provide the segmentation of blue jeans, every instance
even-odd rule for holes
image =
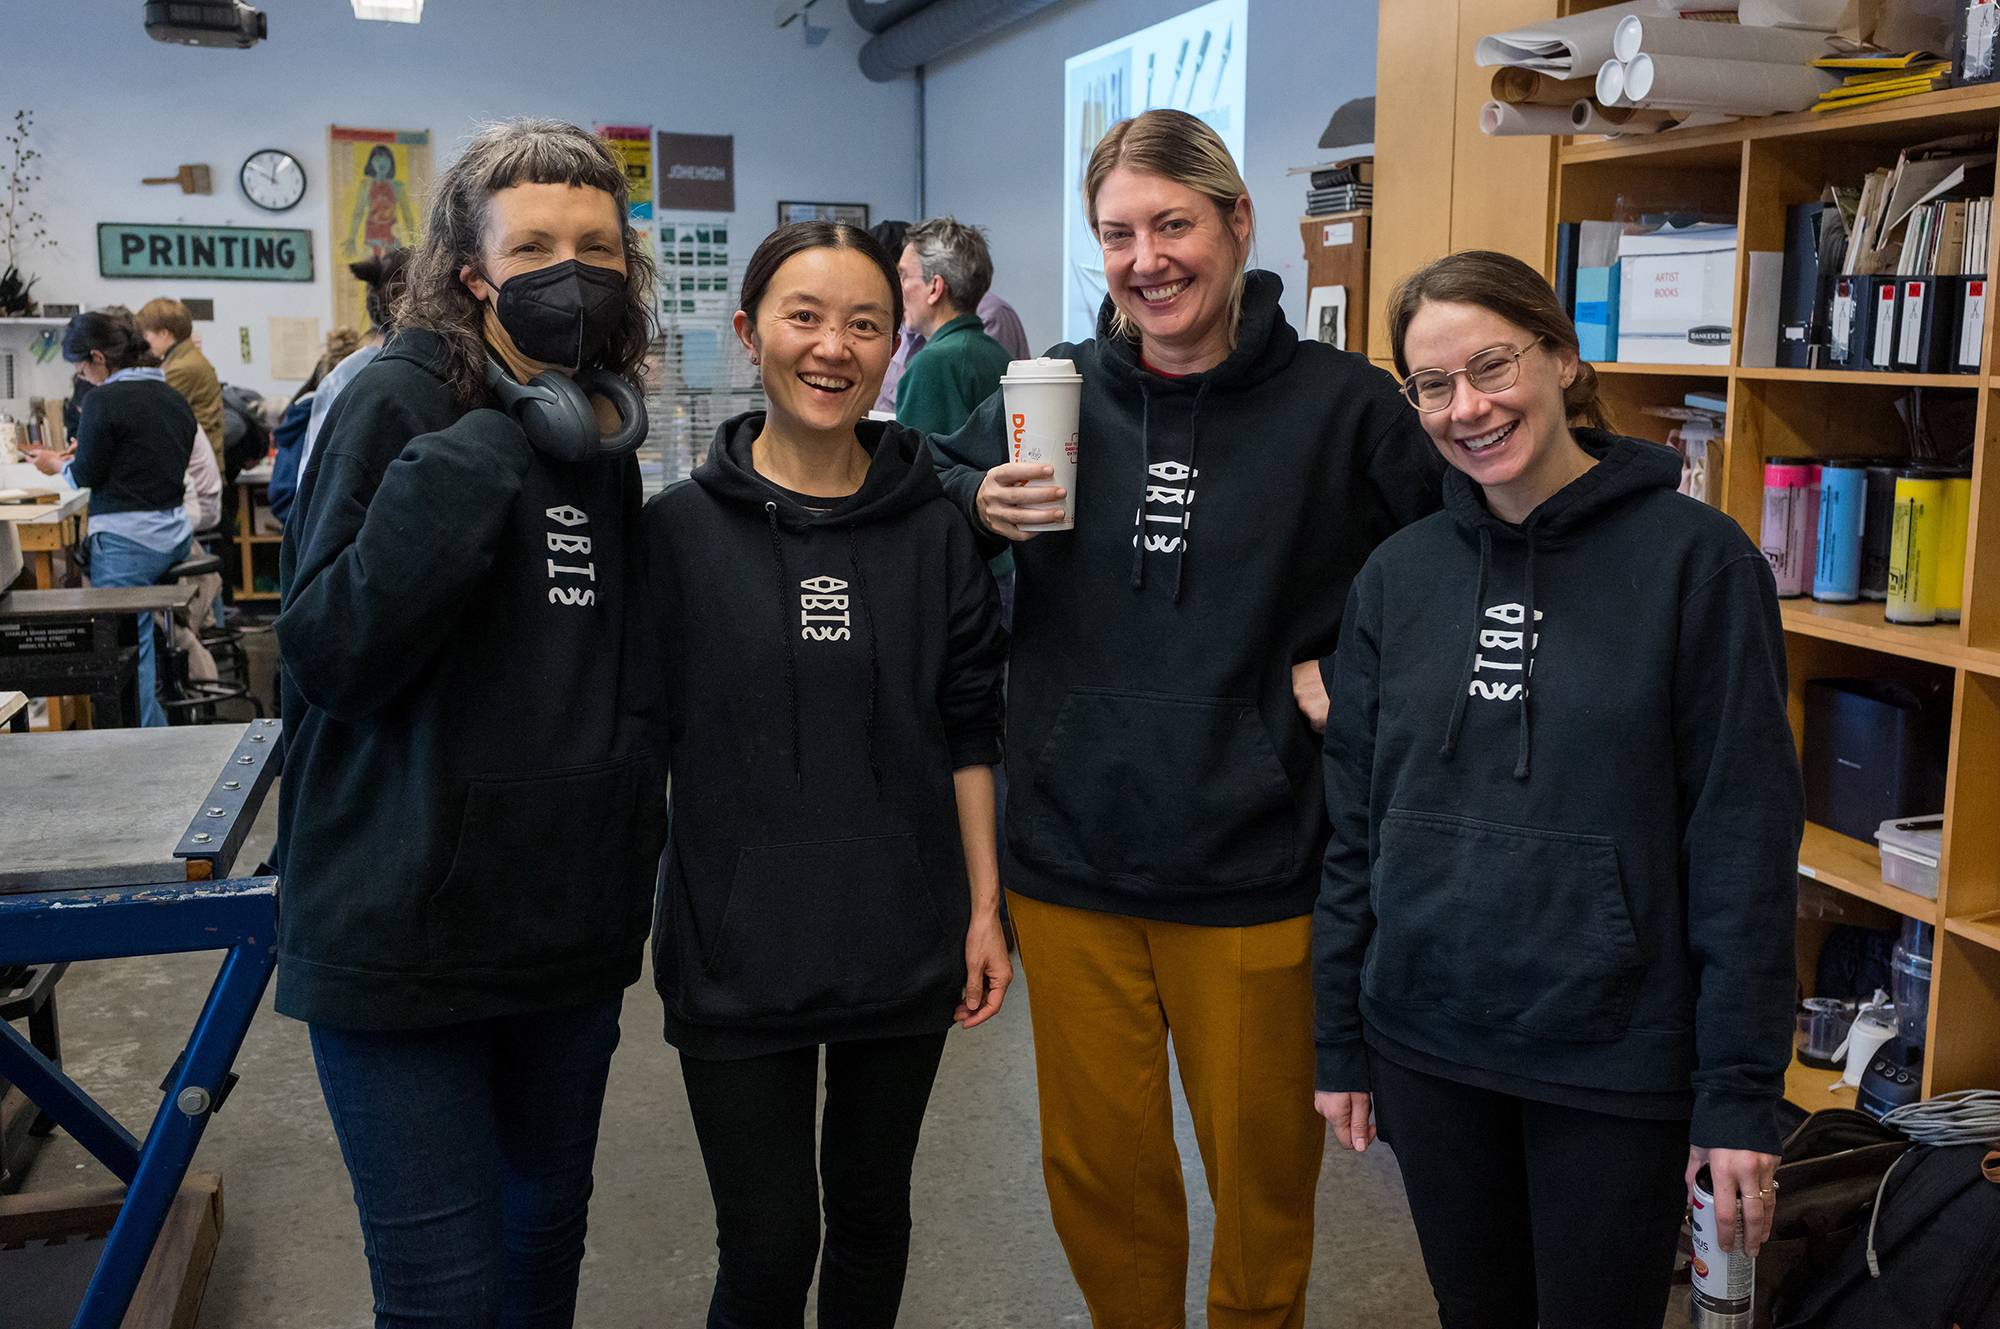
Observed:
[[[93,586],[103,588],[155,585],[167,571],[186,557],[192,541],[184,538],[174,550],[158,551],[116,534],[100,532],[89,536],[89,579]],[[158,697],[155,673],[155,635],[151,613],[139,616],[136,690],[139,721],[145,727],[163,727],[169,722]]]
[[[573,1323],[599,1123],[609,1065],[618,1037],[619,997],[582,1006],[417,1031],[359,1032],[312,1025],[310,1035],[323,1093],[353,1185],[373,1287],[377,1329],[567,1329]]]

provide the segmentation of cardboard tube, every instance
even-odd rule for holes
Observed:
[[[1649,109],[1688,110],[1740,115],[1769,115],[1800,111],[1811,107],[1822,93],[1840,84],[1839,76],[1807,66],[1665,55],[1653,56],[1642,52],[1625,67],[1625,101]]]
[[[1619,135],[1624,134],[1651,134],[1674,125],[1672,118],[1667,112],[1641,110],[1630,107],[1603,107],[1588,99],[1580,99],[1571,107],[1571,124],[1573,132],[1581,134]]]
[[[1713,60],[1803,64],[1830,52],[1826,37],[1821,33],[1629,14],[1620,21],[1613,37],[1613,56],[1629,64],[1638,54],[1687,56]]]
[[[1590,78],[1558,79],[1531,70],[1513,67],[1495,69],[1491,87],[1491,96],[1495,100],[1510,104],[1567,105],[1579,98],[1590,96],[1593,82]]]
[[[1624,104],[1627,76],[1623,63],[1614,58],[1603,63],[1598,72],[1594,83],[1595,100],[1602,106],[1610,107]]]
[[[1570,108],[1533,105],[1514,105],[1490,100],[1482,108],[1479,122],[1482,133],[1491,136],[1566,136],[1572,133]]]

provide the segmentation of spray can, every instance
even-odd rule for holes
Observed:
[[[1867,472],[1864,463],[1852,460],[1826,462],[1820,469],[1821,480],[1815,573],[1811,592],[1814,599],[1829,602],[1853,602],[1860,599],[1862,543],[1864,525]]]
[[[1972,483],[1970,469],[1955,469],[1945,474],[1942,519],[1942,535],[1938,557],[1936,602],[1939,621],[1956,623],[1962,617],[1963,579],[1970,505],[1972,501]]]
[[[1711,1173],[1705,1165],[1697,1174],[1691,1200],[1692,1290],[1689,1315],[1692,1329],[1748,1329],[1752,1321],[1755,1274],[1755,1259],[1743,1251],[1739,1226],[1736,1250],[1721,1248]]]
[[[1938,473],[1916,468],[1902,470],[1897,478],[1890,568],[1885,620],[1901,624],[1926,624],[1937,622],[1937,569],[1943,541],[1944,478]]]
[[[1862,546],[1861,595],[1863,599],[1878,601],[1886,600],[1889,567],[1892,543],[1895,488],[1898,466],[1891,462],[1873,462],[1867,466],[1867,484]]]
[[[1808,542],[1808,520],[1816,521],[1816,513],[1809,518],[1810,492],[1815,466],[1811,458],[1773,457],[1766,458],[1763,512],[1759,546],[1772,567],[1778,597],[1797,597],[1807,592],[1811,554]]]

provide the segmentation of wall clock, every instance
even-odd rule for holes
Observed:
[[[271,212],[284,212],[297,205],[303,198],[307,185],[304,168],[297,158],[284,150],[272,148],[253,152],[244,162],[239,172],[239,182],[245,196],[257,206]]]

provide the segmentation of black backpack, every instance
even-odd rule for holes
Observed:
[[[1864,1226],[1834,1260],[1780,1300],[1774,1320],[1782,1329],[2000,1329],[2000,1153],[1981,1146],[1917,1147],[1910,1148],[1889,1172],[1872,1229]],[[1871,1250],[1879,1274],[1869,1269]]]
[[[262,395],[246,388],[226,384],[221,386],[224,418],[223,462],[226,481],[233,484],[238,473],[260,463],[270,451],[272,435],[264,420]]]

